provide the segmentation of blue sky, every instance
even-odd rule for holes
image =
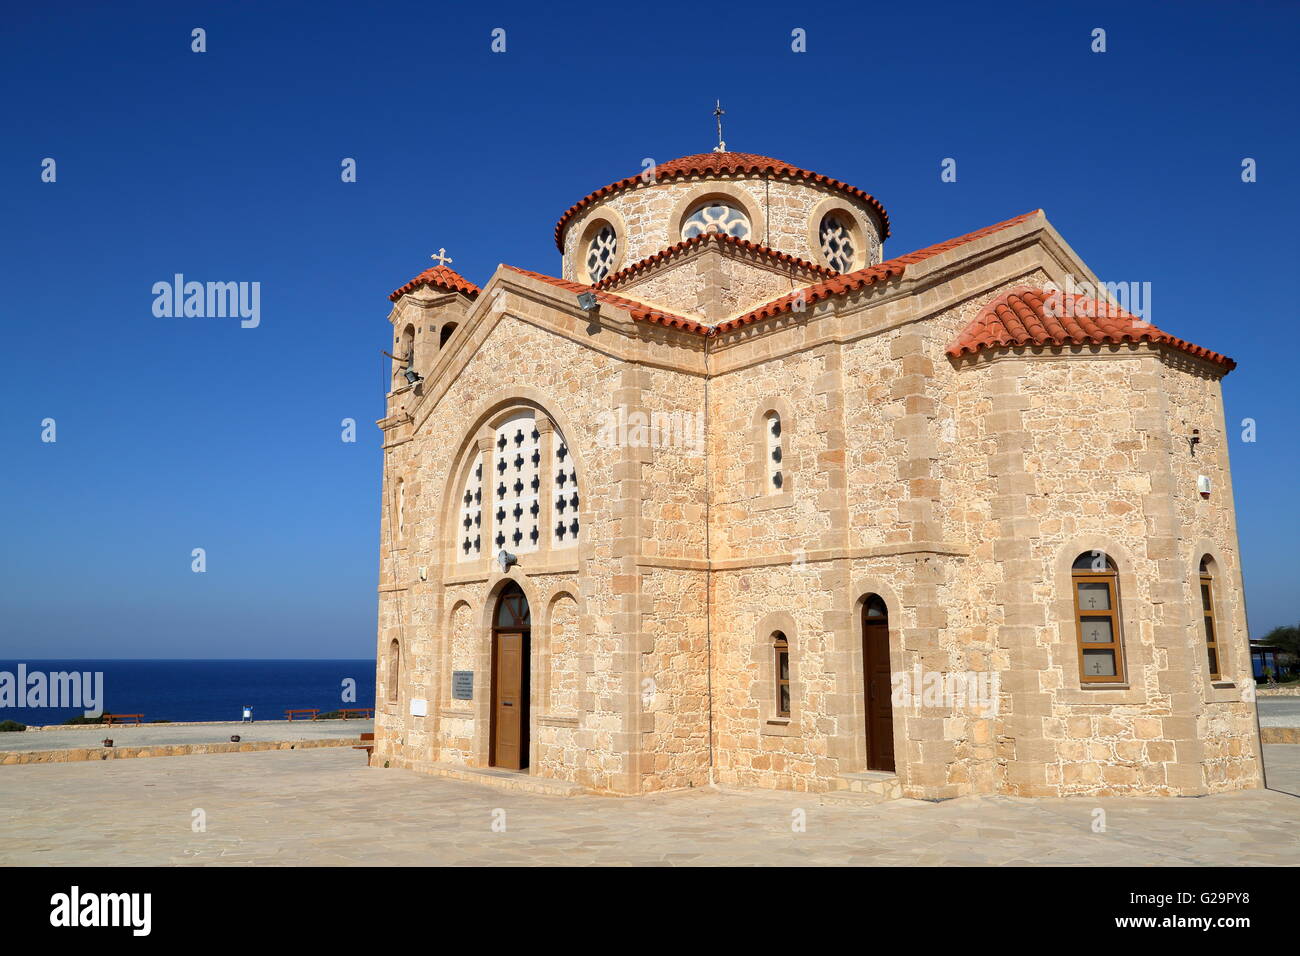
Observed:
[[[501,261],[555,274],[560,266],[551,231],[561,212],[591,190],[658,161],[712,147],[714,98],[723,99],[729,147],[778,157],[861,186],[883,201],[893,220],[892,256],[1040,207],[1102,279],[1152,282],[1156,324],[1240,361],[1225,383],[1228,422],[1255,418],[1259,440],[1231,447],[1252,634],[1300,620],[1294,306],[1282,283],[1296,273],[1296,4],[1262,3],[929,5],[748,5],[588,5],[568,13],[536,5],[219,3],[28,4],[7,9],[0,59],[5,88],[0,153],[0,273],[4,330],[0,392],[4,545],[0,559],[0,657],[360,657],[374,652],[383,368],[378,350],[389,346],[386,294],[428,266],[430,254],[445,245],[462,275],[482,284]],[[173,277],[262,283],[261,326],[244,330],[235,319],[155,318],[151,287]],[[1241,183],[1242,157],[1257,159],[1259,182]],[[957,159],[957,183],[939,181],[942,158]],[[340,182],[342,158],[357,159],[358,182]],[[42,419],[57,420],[58,443],[40,442]],[[190,52],[192,28],[207,30],[207,53]],[[357,420],[359,441],[342,443],[340,420]],[[1089,51],[1094,27],[1107,30],[1107,53]],[[57,183],[40,182],[43,158],[57,160]],[[206,548],[208,572],[191,573],[194,547]],[[490,52],[492,29],[506,29],[506,53]],[[792,29],[806,30],[807,53],[790,51]]]

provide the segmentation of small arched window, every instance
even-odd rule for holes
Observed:
[[[604,223],[592,236],[588,243],[586,265],[589,281],[595,283],[605,278],[610,273],[617,258],[617,236],[613,227],[608,223]]]
[[[819,227],[819,237],[822,256],[828,266],[842,273],[852,271],[856,254],[854,235],[851,221],[842,213],[829,213],[823,217]]]
[[[1212,561],[1207,554],[1200,562],[1200,592],[1204,632],[1207,645],[1207,652],[1210,675],[1212,680],[1220,680],[1222,676],[1214,611]]]
[[[777,716],[788,718],[791,714],[791,695],[789,643],[783,631],[776,631],[772,637],[774,656],[774,667]]]
[[[782,426],[780,415],[775,411],[768,411],[764,417],[764,430],[765,440],[763,450],[765,457],[766,472],[768,477],[766,493],[779,493],[785,484],[783,469]]]
[[[398,684],[400,673],[400,648],[397,640],[393,640],[390,645],[389,652],[387,684],[387,694],[389,702],[396,702],[398,698]]]
[[[453,322],[448,322],[442,326],[439,336],[439,349],[443,348],[458,326]]]
[[[683,223],[681,233],[683,241],[707,234],[722,234],[749,240],[751,228],[748,216],[738,207],[722,200],[711,200],[695,208]]]
[[[1072,582],[1081,682],[1086,683],[1121,683],[1125,680],[1121,638],[1122,632],[1119,610],[1117,571],[1110,557],[1099,551],[1080,554],[1072,565]]]

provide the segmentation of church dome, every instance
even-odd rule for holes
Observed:
[[[652,165],[648,159],[644,170],[598,189],[571,206],[555,225],[555,240],[564,257],[564,278],[581,283],[594,283],[680,242],[711,233],[731,236],[842,273],[881,262],[883,241],[889,234],[889,217],[880,201],[856,186],[770,157],[742,152],[711,152],[691,155]]]

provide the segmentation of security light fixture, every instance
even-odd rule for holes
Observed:
[[[413,385],[421,381],[422,381],[422,376],[411,367],[409,366],[402,372],[409,384]]]
[[[496,560],[501,573],[507,573],[512,566],[518,563],[517,556],[502,549],[497,553]]]
[[[578,305],[585,311],[591,312],[598,309],[599,303],[596,295],[592,292],[579,293],[577,297]]]

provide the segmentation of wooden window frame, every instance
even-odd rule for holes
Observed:
[[[789,677],[782,677],[783,670],[782,665],[784,659],[784,673],[790,674],[790,652],[788,639],[783,631],[776,631],[773,636],[774,670],[775,711],[778,718],[791,718],[793,706],[793,698],[791,681]],[[783,687],[786,691],[785,698],[790,704],[783,710],[782,706],[782,693]]]
[[[1126,684],[1126,670],[1122,645],[1122,630],[1119,599],[1118,574],[1116,569],[1109,568],[1100,572],[1072,570],[1071,575],[1071,584],[1076,630],[1076,640],[1080,680],[1081,684]],[[1080,583],[1103,582],[1108,590],[1109,610],[1081,609],[1079,601]],[[1084,642],[1082,619],[1085,614],[1090,617],[1106,617],[1110,620],[1112,640],[1108,643]],[[1090,675],[1086,673],[1085,649],[1090,650],[1109,650],[1113,653],[1115,662],[1115,675]]]
[[[1217,621],[1214,612],[1214,601],[1213,578],[1211,572],[1202,565],[1200,578],[1202,609],[1202,627],[1206,639],[1207,661],[1210,671],[1211,681],[1222,681],[1222,663],[1219,646]],[[1213,665],[1209,664],[1211,651],[1213,655]]]

